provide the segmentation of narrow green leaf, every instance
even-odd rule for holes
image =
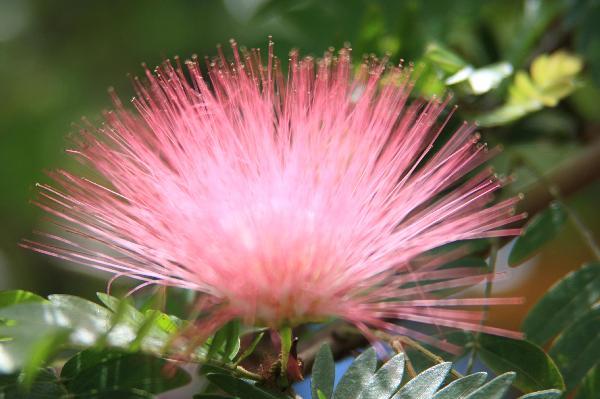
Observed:
[[[585,265],[578,270],[570,273],[554,285],[533,308],[528,314],[523,324],[523,330],[527,335],[528,339],[540,345],[544,344],[563,330],[570,324],[589,310],[600,298],[600,263],[596,262]]]
[[[8,291],[0,291],[0,308],[12,305],[19,303],[36,302],[47,302],[45,299],[33,293],[27,291],[19,290],[10,290]]]
[[[317,390],[317,398],[320,399],[328,399],[325,395],[321,390]]]
[[[600,362],[600,316],[600,306],[596,306],[591,310],[580,318],[558,337],[550,351],[550,354],[556,362],[562,373],[568,391],[573,390],[590,370]]]
[[[467,396],[465,399],[501,399],[510,387],[512,383],[515,378],[515,373],[511,372],[500,375]]]
[[[408,382],[393,396],[393,399],[430,399],[443,382],[451,368],[451,363],[447,362],[432,367],[424,371]]]
[[[332,398],[335,375],[335,365],[332,353],[329,345],[325,344],[320,347],[320,348],[316,355],[312,370],[311,387],[313,398],[317,398],[320,390],[326,399]]]
[[[600,365],[596,365],[593,369],[589,371],[579,387],[575,399],[597,399],[598,392],[600,392]]]
[[[492,369],[498,373],[510,371],[517,371],[517,376],[515,382],[515,386],[525,393],[552,388],[564,390],[564,383],[557,367],[549,356],[543,350],[533,343],[523,340],[515,340],[486,334],[482,334],[479,339],[480,348],[479,352],[483,361]]]
[[[369,348],[359,355],[350,366],[339,382],[333,395],[333,399],[356,399],[368,382],[376,370],[377,363],[377,359],[375,351],[373,348]]]
[[[534,392],[524,395],[518,398],[519,399],[557,399],[561,397],[562,395],[562,391],[554,389],[550,389],[552,390],[547,390]]]
[[[487,377],[487,373],[483,372],[479,372],[461,378],[451,383],[435,394],[432,399],[463,399],[476,390],[484,383]]]
[[[226,392],[242,399],[279,399],[280,397],[245,381],[226,374],[214,373],[210,373],[206,375],[208,380]]]
[[[404,353],[398,354],[388,361],[375,373],[359,396],[359,399],[389,399],[399,388],[402,382],[402,378],[404,370]]]
[[[220,328],[207,343],[209,344],[209,349],[207,355],[207,359],[211,359],[216,358],[220,351],[221,353],[223,348],[226,342],[228,334],[228,323],[226,325]]]
[[[189,383],[191,379],[187,373],[178,367],[164,360],[150,355],[128,353],[107,350],[103,351],[86,350],[77,354],[66,363],[61,374],[61,378],[65,379],[67,388],[73,393],[85,395],[95,392],[105,392],[119,390],[128,390],[135,389],[151,393],[159,393],[180,387]]]
[[[538,249],[557,235],[567,218],[567,215],[562,205],[557,202],[553,202],[547,209],[530,220],[525,229],[522,235],[518,237],[510,253],[508,261],[510,266],[516,266],[535,254]]]
[[[241,325],[239,320],[235,319],[227,323],[228,327],[227,334],[224,351],[223,355],[225,359],[232,360],[236,356],[240,349],[240,337]]]

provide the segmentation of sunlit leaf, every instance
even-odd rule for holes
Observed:
[[[559,101],[572,93],[577,88],[575,78],[579,73],[583,65],[580,58],[562,51],[558,51],[550,55],[544,53],[533,60],[529,74],[524,71],[518,71],[508,90],[509,96],[505,104],[492,111],[476,116],[476,118],[481,126],[493,126],[506,124],[545,107],[555,107]]]
[[[33,293],[27,291],[19,290],[11,290],[7,291],[0,291],[0,308],[12,305],[19,303],[36,302],[46,302],[45,299]]]
[[[446,85],[455,86],[469,94],[480,95],[486,93],[495,88],[507,77],[511,75],[513,71],[512,65],[507,62],[502,62],[479,68],[475,68],[469,65],[463,68],[445,80]]]
[[[432,399],[460,399],[464,398],[479,388],[485,381],[487,377],[487,373],[483,372],[472,374],[461,378],[449,384],[434,395]]]
[[[465,399],[501,399],[510,387],[515,377],[515,373],[510,372],[500,375],[468,395]]]
[[[578,270],[570,273],[552,287],[547,292],[528,314],[523,324],[523,330],[527,335],[528,339],[541,345],[545,344],[548,340],[557,335],[570,324],[589,310],[600,298],[600,263],[589,263]]]
[[[451,368],[451,363],[442,363],[424,371],[408,382],[393,396],[393,399],[430,399],[443,382]]]
[[[375,372],[377,364],[377,359],[375,351],[373,348],[369,348],[359,355],[350,366],[339,382],[333,395],[333,399],[356,399],[367,383]]]
[[[375,373],[360,394],[359,399],[388,399],[397,391],[401,384],[403,375],[405,358],[403,353],[400,353],[389,360]]]
[[[311,390],[313,398],[318,397],[318,391],[320,391],[326,399],[332,398],[335,375],[335,366],[333,356],[329,345],[325,344],[324,343],[318,351],[313,365],[311,379]]]
[[[561,397],[562,395],[562,391],[553,389],[551,390],[547,390],[530,393],[519,397],[518,399],[557,399]]]

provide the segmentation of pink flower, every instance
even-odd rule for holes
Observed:
[[[55,186],[41,184],[39,206],[53,215],[62,233],[45,235],[57,243],[24,241],[23,245],[40,252],[143,282],[139,288],[153,283],[201,291],[214,313],[211,329],[237,316],[247,323],[276,327],[338,316],[366,331],[370,326],[436,343],[434,338],[391,322],[395,319],[503,334],[502,330],[480,326],[481,312],[463,310],[467,306],[515,303],[513,299],[446,299],[436,296],[438,290],[470,286],[491,277],[469,267],[441,269],[442,261],[414,262],[418,255],[452,241],[519,234],[519,229],[505,227],[524,217],[513,213],[514,198],[487,207],[501,183],[488,168],[463,178],[492,156],[469,124],[462,124],[446,142],[437,139],[450,115],[445,116],[447,101],[407,102],[413,83],[409,71],[369,59],[353,74],[349,48],[340,50],[337,56],[327,52],[322,59],[302,58],[292,51],[286,80],[270,45],[265,67],[259,50],[240,52],[232,41],[234,61],[229,64],[222,54],[207,65],[209,80],[204,80],[198,60],[186,61],[186,68],[166,62],[153,73],[146,70],[146,81],[134,80],[137,95],[132,101],[137,112],[129,112],[113,94],[115,111],[106,113],[101,127],[85,126],[77,137],[74,148],[68,151],[94,172],[85,176],[61,170],[51,173]]]

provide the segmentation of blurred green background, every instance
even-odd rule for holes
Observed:
[[[133,95],[126,73],[139,74],[141,61],[154,66],[167,56],[215,55],[215,43],[225,43],[232,37],[247,47],[266,47],[267,35],[273,35],[278,56],[285,58],[290,47],[300,48],[301,53],[319,55],[328,47],[351,43],[357,61],[364,53],[390,54],[393,60],[427,61],[423,54],[432,43],[442,46],[476,67],[503,61],[510,63],[514,70],[527,69],[535,56],[562,48],[581,57],[585,65],[574,94],[556,107],[529,114],[519,121],[483,131],[486,140],[504,145],[506,154],[519,153],[547,174],[584,150],[600,135],[600,39],[597,26],[600,19],[600,2],[580,0],[416,1],[272,1],[268,0],[178,1],[86,1],[0,0],[0,225],[0,289],[20,288],[42,293],[71,293],[88,297],[105,288],[105,276],[91,274],[71,265],[19,249],[17,243],[43,222],[43,214],[27,202],[34,197],[34,182],[47,180],[42,171],[65,166],[70,160],[64,155],[65,136],[73,130],[70,126],[84,115],[98,122],[101,110],[110,106],[106,89],[113,85],[124,99]],[[519,277],[500,287],[506,294],[526,295],[529,305],[556,279],[591,258],[591,252],[571,225],[546,246],[544,251],[514,274]],[[600,186],[597,180],[581,188],[569,200],[595,236],[600,232]],[[490,109],[500,104],[507,91],[507,82],[485,97],[457,96],[460,118],[468,117],[472,111]],[[521,316],[500,312],[494,315],[500,324],[516,327]],[[524,189],[531,181],[531,175],[518,169],[516,190]],[[425,86],[424,95],[437,90]],[[430,69],[424,68],[425,82]]]

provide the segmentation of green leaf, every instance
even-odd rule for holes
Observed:
[[[554,285],[533,308],[528,314],[523,324],[523,330],[527,335],[528,339],[538,344],[542,345],[558,334],[579,317],[588,311],[600,298],[600,263],[595,262],[585,265],[578,270],[570,273]]]
[[[510,388],[511,384],[515,377],[515,373],[512,372],[503,374],[495,378],[491,381],[476,390],[467,396],[465,399],[501,399],[507,390]]]
[[[438,68],[446,74],[454,74],[467,66],[467,63],[458,55],[447,48],[435,43],[430,43],[426,48],[424,56],[427,61]]]
[[[599,391],[600,393],[600,365],[596,365],[593,369],[589,371],[579,387],[575,399],[596,399]]]
[[[0,336],[11,337],[11,339],[0,343],[0,349],[3,353],[2,360],[0,364],[0,372],[9,373],[15,372],[24,366],[34,351],[45,347],[44,340],[48,337],[62,337],[68,331],[68,340],[70,344],[77,346],[87,346],[93,344],[98,337],[108,329],[108,320],[94,319],[92,315],[87,314],[84,309],[79,310],[73,309],[64,309],[51,303],[28,302],[0,308],[0,318],[14,321],[6,326],[0,326]],[[45,343],[54,343],[58,346],[63,341],[53,338]],[[52,348],[45,348],[44,351],[50,354]]]
[[[479,340],[479,352],[484,363],[498,373],[510,371],[517,371],[517,376],[515,382],[515,386],[525,393],[552,388],[564,390],[564,383],[557,367],[549,356],[543,350],[533,343],[523,340],[516,340],[485,334],[481,334]]]
[[[207,356],[208,359],[218,358],[225,360],[232,360],[238,352],[240,347],[240,324],[239,320],[232,320],[219,329],[215,334],[211,340],[209,340],[209,348]]]
[[[91,316],[106,320],[110,320],[113,314],[110,310],[90,301],[76,296],[59,294],[49,295],[48,298],[52,304],[56,305],[62,309],[68,311],[72,311],[83,312]]]
[[[241,325],[240,321],[237,319],[229,322],[228,325],[229,326],[228,331],[224,353],[224,358],[231,360],[236,356],[240,349],[240,337]]]
[[[555,359],[556,363],[561,371],[568,391],[573,390],[587,373],[600,362],[600,357],[600,320],[600,306],[596,306],[591,310],[580,318],[558,337],[550,351],[550,355]]]
[[[63,368],[61,376],[66,382],[67,389],[75,394],[87,395],[93,392],[99,393],[118,390],[129,390],[134,389],[152,393],[159,393],[180,387],[189,383],[191,379],[189,375],[176,365],[165,360],[150,355],[135,353],[127,353],[109,350],[101,351],[87,350],[77,354],[67,362]]]
[[[424,371],[408,382],[393,396],[393,399],[430,399],[445,379],[451,368],[451,363],[445,362],[432,367]]]
[[[46,302],[45,299],[33,293],[27,291],[19,290],[11,290],[7,291],[0,291],[0,308],[20,303],[35,302]]]
[[[523,262],[533,255],[539,248],[557,235],[567,218],[567,215],[563,207],[557,202],[553,202],[548,209],[537,215],[528,223],[522,235],[518,237],[510,253],[508,261],[510,266],[515,266]]]
[[[509,123],[530,113],[546,107],[555,107],[559,101],[572,93],[576,87],[575,77],[582,70],[582,59],[562,51],[558,51],[550,55],[546,54],[539,55],[532,63],[529,74],[524,71],[517,71],[513,82],[508,89],[509,97],[505,104],[492,111],[476,117],[481,126],[495,126]]]
[[[476,390],[484,383],[487,377],[487,373],[483,372],[476,373],[466,376],[454,381],[435,394],[432,399],[463,399]]]
[[[226,374],[214,373],[210,373],[206,375],[208,380],[226,392],[242,399],[279,399],[280,397],[245,381]]]
[[[22,384],[22,375],[17,374],[5,375],[0,374],[0,397],[10,399],[40,399],[63,398],[68,398],[67,391],[64,386],[60,384],[53,369],[47,368],[40,370],[28,390]]]
[[[335,375],[335,365],[332,353],[329,345],[325,344],[320,347],[320,348],[316,355],[312,370],[311,383],[312,398],[317,398],[320,390],[326,399],[332,398]]]
[[[373,348],[369,348],[359,355],[350,366],[339,382],[333,395],[333,399],[356,399],[360,393],[364,388],[376,370],[377,363],[377,359],[375,351]]]
[[[359,399],[389,399],[399,388],[402,382],[405,358],[403,352],[395,356],[386,362],[373,376],[359,396]]]
[[[193,396],[193,399],[233,399],[233,397],[227,396],[218,395],[214,394],[197,394]]]
[[[27,354],[26,362],[23,368],[23,385],[28,389],[34,381],[41,368],[61,347],[69,338],[70,331],[67,329],[58,329],[49,334],[46,334],[35,342],[31,347]]]
[[[524,395],[518,398],[519,399],[557,399],[561,397],[562,395],[562,391],[553,389],[549,390],[547,390],[534,392]]]

